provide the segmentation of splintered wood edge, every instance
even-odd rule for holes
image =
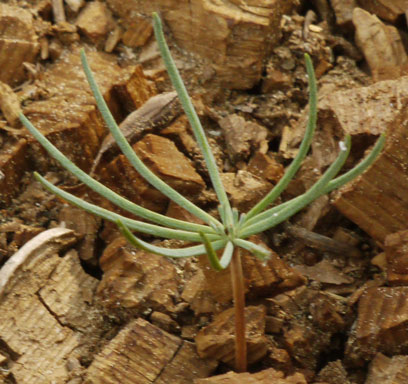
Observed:
[[[57,227],[52,229],[47,230],[39,234],[25,244],[6,262],[0,270],[0,300],[6,291],[7,287],[14,277],[16,272],[26,263],[40,255],[46,253],[52,254],[57,253],[62,249],[74,244],[77,240],[77,237],[74,231],[66,228]]]

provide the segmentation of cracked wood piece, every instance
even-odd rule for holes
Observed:
[[[408,112],[406,108],[401,107],[401,113],[389,124],[386,145],[374,164],[363,174],[349,183],[339,191],[334,203],[337,209],[380,243],[384,243],[386,236],[395,232],[406,229],[408,213],[408,196],[406,192],[408,188],[408,137],[406,133],[408,122]]]
[[[129,323],[110,341],[94,359],[87,371],[86,375],[85,384],[101,383],[110,384],[132,384],[136,383],[143,384],[153,383],[159,376],[166,365],[170,363],[174,356],[181,346],[182,342],[180,339],[163,331],[140,318],[134,320]]]
[[[201,329],[195,338],[198,353],[201,358],[214,358],[227,364],[232,367],[235,362],[235,343],[234,308],[230,308],[215,316],[212,322],[207,326]],[[245,321],[248,363],[252,364],[262,359],[267,354],[268,340],[265,335],[265,324],[266,312],[264,306],[249,306],[245,308]]]
[[[25,114],[37,128],[55,145],[82,169],[89,170],[103,138],[106,134],[107,130],[97,109],[95,101],[86,82],[80,61],[79,52],[69,53],[65,52],[57,62],[50,67],[43,75],[43,86],[48,92],[49,97],[45,99],[34,101],[23,108]],[[144,75],[141,67],[130,67],[126,69],[118,67],[113,56],[99,52],[87,52],[88,59],[99,87],[115,118],[120,121],[124,118],[123,114],[142,105],[155,91]],[[36,141],[32,140],[32,146],[36,155],[33,159],[36,169],[42,172],[47,170],[52,159],[44,156],[44,150]]]
[[[375,14],[384,20],[392,23],[396,22],[398,17],[405,13],[408,8],[408,0],[358,0],[359,6],[363,8],[369,12]]]
[[[16,254],[12,256],[0,270],[0,338],[2,342],[2,348],[6,348],[11,360],[8,367],[10,376],[17,382],[23,384],[46,382],[50,380],[56,382],[65,382],[68,378],[68,373],[66,369],[66,360],[71,354],[76,355],[73,351],[81,345],[83,336],[60,323],[57,316],[47,307],[39,296],[38,292],[49,283],[49,279],[53,272],[63,261],[58,254],[78,241],[72,230],[60,228],[54,228],[41,233],[23,246]]]
[[[400,35],[398,31],[394,26],[386,25],[380,21],[377,17],[360,8],[356,7],[353,11],[353,23],[356,29],[355,35],[358,47],[362,50],[370,68],[374,81],[400,78],[401,75],[407,74],[408,70],[408,58]]]
[[[94,332],[95,334],[101,333],[102,316],[93,305],[95,292],[99,281],[85,273],[82,267],[76,250],[71,250],[64,256],[49,277],[49,282],[38,291],[38,296],[44,304],[57,319],[60,324],[78,332],[84,335]],[[86,339],[84,336],[82,344],[86,344]]]
[[[119,126],[120,130],[131,145],[141,138],[143,134],[151,132],[156,129],[161,129],[178,117],[182,111],[181,105],[178,99],[176,91],[161,94],[154,96],[149,99],[139,108],[126,117],[126,118]],[[105,138],[93,163],[90,174],[92,176],[103,158],[110,156],[111,159],[116,154],[120,153],[117,143],[110,133]]]
[[[6,262],[0,270],[0,299],[11,290],[13,284],[17,284],[19,279],[16,274],[27,262],[29,268],[33,268],[37,262],[41,262],[41,259],[48,254],[53,254],[73,244],[77,241],[77,238],[72,230],[61,228],[55,228],[43,232],[27,243],[15,254]]]
[[[227,87],[245,89],[253,87],[261,78],[264,60],[270,53],[274,45],[278,42],[281,35],[280,21],[283,14],[290,13],[298,2],[294,0],[280,0],[274,1],[256,0],[249,3],[242,1],[212,1],[193,0],[189,2],[173,2],[166,0],[155,0],[151,1],[137,0],[131,0],[124,2],[120,0],[108,0],[107,2],[111,9],[122,18],[125,27],[136,22],[140,16],[134,10],[146,16],[150,16],[153,11],[160,11],[164,24],[168,25],[176,41],[182,48],[195,53],[207,60],[217,73],[217,80]]]
[[[216,360],[210,357],[206,359],[203,359],[198,356],[194,343],[183,341],[183,344],[177,352],[175,356],[168,365],[166,365],[157,380],[154,381],[154,384],[167,384],[171,383],[184,384],[191,384],[195,379],[208,377],[214,371],[218,364]]]
[[[145,310],[155,310],[170,313],[175,310],[174,302],[178,294],[178,289],[179,279],[176,269],[172,263],[164,257],[137,250],[128,245],[126,240],[122,237],[118,237],[107,246],[100,260],[100,264],[104,274],[102,279],[98,287],[98,294],[101,299],[103,305],[109,308],[123,308],[134,313],[141,313]]]
[[[367,379],[365,384],[404,384],[408,382],[408,356],[401,356],[403,355],[388,357],[380,353],[379,352],[371,362],[369,368]]]
[[[362,362],[371,360],[376,353],[380,352],[392,355],[404,353],[407,349],[408,345],[408,287],[373,287],[367,289],[363,294],[359,300],[358,307],[358,315],[356,323],[347,342],[346,351],[346,359],[356,364],[361,364]]]
[[[265,370],[255,373],[242,373],[228,372],[228,373],[204,379],[198,379],[194,381],[194,384],[273,384],[308,384],[303,374],[297,373],[285,377],[284,373],[271,368]]]
[[[85,384],[101,383],[110,384],[132,384],[175,383],[185,384],[192,383],[193,379],[207,376],[215,367],[216,363],[210,359],[203,360],[199,359],[192,344],[182,340],[139,318],[127,324],[103,349],[95,358],[87,370]]]
[[[23,8],[2,3],[0,3],[0,72],[0,81],[13,86],[21,82],[26,79],[26,75],[23,64],[24,62],[33,63],[40,49],[40,45],[33,24],[33,17],[31,13]]]

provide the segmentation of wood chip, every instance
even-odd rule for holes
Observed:
[[[53,25],[52,30],[53,34],[57,37],[59,42],[63,45],[71,45],[79,41],[80,40],[80,36],[78,33],[78,29],[75,25],[68,22],[60,22],[60,23]]]
[[[286,264],[274,251],[270,249],[258,238],[254,236],[251,240],[271,251],[271,257],[266,263],[262,261],[245,251],[242,251],[242,261],[246,290],[250,287],[253,294],[263,295],[272,291],[282,291],[294,288],[301,285],[305,282],[304,278],[297,272]],[[232,298],[232,291],[230,273],[228,269],[217,272],[211,269],[206,256],[199,257],[199,265],[205,275],[206,281],[206,290],[211,293],[216,302],[221,303],[228,303]]]
[[[45,230],[43,227],[37,227],[26,225],[16,220],[13,220],[0,224],[0,233],[7,234],[7,248],[9,251],[13,249],[17,250],[27,242],[37,235]]]
[[[104,51],[110,53],[112,52],[120,41],[123,32],[121,27],[117,26],[109,33],[107,40],[106,38],[106,40],[104,48]]]
[[[51,0],[52,2],[52,6],[54,18],[54,20],[56,24],[64,22],[66,22],[65,12],[63,2],[63,0]]]
[[[387,236],[384,243],[385,247],[386,263],[387,279],[390,285],[408,285],[408,230],[404,230]]]
[[[323,165],[331,164],[334,160],[338,153],[338,141],[346,134],[350,134],[352,138],[352,151],[350,157],[354,153],[356,145],[360,146],[357,135],[377,135],[387,130],[387,126],[394,123],[399,113],[403,111],[408,100],[408,76],[404,76],[396,80],[381,81],[369,86],[329,92],[324,94],[318,102],[318,125],[320,129],[316,134],[312,144],[314,152],[318,152],[317,156],[322,159],[315,162]],[[285,129],[282,136],[285,146],[280,149],[286,157],[292,157],[304,135],[308,114],[304,110],[295,129]]]
[[[254,150],[260,151],[264,153],[268,150],[268,143],[266,139],[268,133],[266,128],[259,125],[259,124],[246,120],[240,116],[235,114],[233,115],[229,115],[219,120],[219,124],[222,129],[225,139],[227,149],[230,160],[234,163],[240,160],[244,160],[248,158]]]
[[[360,8],[355,8],[353,12],[353,23],[356,29],[356,42],[359,48],[362,50],[370,68],[374,81],[399,78],[401,76],[408,73],[408,58],[400,35],[398,31],[394,26],[386,25],[380,21],[377,17]]]
[[[115,384],[119,382],[125,384],[141,383],[146,384],[161,383],[177,383],[186,384],[190,383],[196,378],[205,377],[209,375],[216,365],[213,359],[202,360],[198,358],[193,345],[165,332],[144,320],[140,318],[129,322],[105,347],[96,357],[88,369],[86,377],[85,384],[101,382],[108,384]]]
[[[102,39],[106,38],[109,31],[113,30],[115,22],[110,11],[105,3],[97,1],[91,1],[82,9],[75,23],[81,32],[94,43],[98,42]]]
[[[157,175],[165,182],[177,190],[185,196],[193,197],[201,192],[205,188],[205,183],[201,177],[196,171],[187,157],[179,151],[174,143],[168,139],[157,135],[149,134],[136,143],[133,147],[140,159]],[[144,180],[131,165],[124,155],[119,155],[102,170],[100,179],[105,184],[110,187],[123,196],[150,209],[163,212],[166,206],[168,199]]]
[[[352,27],[352,18],[353,10],[357,5],[357,0],[331,0],[330,2],[336,17],[336,23],[342,27],[347,27],[348,29]]]
[[[23,8],[2,3],[0,3],[0,23],[1,27],[0,36],[0,69],[0,81],[13,86],[22,82],[26,77],[23,64],[24,62],[33,63],[40,50],[40,45],[34,29],[32,14]]]
[[[44,304],[58,319],[61,324],[81,333],[86,334],[92,330],[97,335],[103,331],[97,327],[100,327],[103,321],[101,313],[93,306],[95,292],[99,281],[85,273],[81,265],[77,252],[73,250],[66,254],[62,260],[55,268],[50,276],[50,282],[41,288],[37,293]]]
[[[168,332],[174,333],[180,330],[180,328],[175,320],[174,320],[168,315],[164,313],[156,311],[154,311],[150,316],[151,323],[156,326]]]
[[[102,140],[107,133],[107,129],[100,116],[96,111],[95,101],[85,80],[78,51],[73,53],[64,53],[58,62],[53,65],[43,76],[43,86],[48,91],[47,96],[26,105],[23,109],[24,114],[47,138],[80,167],[86,170],[90,168]],[[146,79],[140,67],[130,67],[126,69],[122,69],[113,62],[111,56],[98,52],[89,52],[87,56],[97,82],[114,116],[119,122],[124,119],[124,115],[141,106],[155,91],[151,84]],[[32,139],[32,146],[36,154],[33,160],[39,170],[47,169],[51,161],[48,156],[44,157],[44,151],[40,145]]]
[[[287,374],[294,371],[293,362],[292,364],[291,358],[288,352],[284,349],[275,347],[276,346],[271,346],[269,349],[270,353],[267,357],[268,364],[270,362],[275,368],[276,369],[284,372]]]
[[[23,174],[29,169],[30,165],[27,155],[27,148],[28,150],[27,140],[21,139],[17,141],[13,140],[7,144],[2,146],[0,154],[0,168],[2,173],[2,177],[0,177],[0,205],[9,204],[12,198],[16,196],[19,191],[19,186],[20,186]]]
[[[285,377],[284,373],[271,368],[255,373],[240,373],[230,372],[222,375],[216,376],[206,379],[199,379],[194,382],[196,384],[272,384],[308,384],[303,374],[297,373]]]
[[[405,190],[408,188],[406,172],[408,161],[405,155],[407,145],[403,126],[407,118],[406,109],[408,102],[408,77],[404,76],[396,80],[381,81],[370,86],[324,94],[318,105],[318,123],[320,129],[313,144],[313,164],[319,164],[319,168],[328,165],[333,162],[338,152],[338,142],[335,137],[341,138],[346,132],[352,136],[352,147],[349,161],[360,159],[369,139],[367,136],[362,140],[363,135],[377,135],[388,130],[387,146],[372,167],[357,179],[345,186],[334,202],[336,208],[382,244],[386,235],[405,229],[408,215]],[[287,156],[292,156],[294,148],[298,145],[305,130],[307,114],[302,114],[296,129],[284,131],[282,140],[288,145],[283,149]]]
[[[235,357],[234,308],[231,308],[215,316],[212,322],[207,326],[200,330],[195,339],[199,356],[203,358],[212,357],[229,365],[234,367]],[[263,358],[267,352],[268,341],[264,334],[265,330],[265,307],[261,306],[247,306],[245,309],[245,319],[248,363],[251,364],[256,362]]]
[[[131,24],[127,28],[122,37],[122,42],[126,45],[132,48],[144,46],[151,37],[153,33],[153,29],[151,21],[145,18],[135,16],[132,20]]]
[[[88,289],[95,286],[96,280],[84,273],[74,252],[62,259],[58,254],[78,241],[71,229],[55,228],[41,233],[22,247],[0,270],[0,337],[10,356],[11,361],[8,378],[20,383],[42,382],[46,379],[43,372],[47,372],[47,377],[58,382],[67,382],[69,373],[65,368],[66,360],[70,357],[79,356],[79,349],[84,343],[84,333],[74,330],[74,324],[91,324],[101,327],[89,310],[88,304],[93,298]],[[71,293],[67,297],[63,294],[67,287]],[[62,308],[60,303],[70,304]],[[57,315],[48,305],[58,311]],[[42,295],[38,294],[43,288]]]
[[[358,0],[359,5],[367,11],[376,15],[382,19],[393,23],[396,22],[398,17],[404,14],[405,11],[407,10],[408,4],[406,0]]]
[[[293,80],[291,73],[287,73],[279,70],[275,68],[271,65],[268,65],[266,69],[267,71],[266,76],[262,80],[262,93],[269,93],[278,90],[289,89],[292,84]]]
[[[408,356],[396,356],[388,357],[380,353],[378,353],[375,357],[370,364],[369,369],[368,375],[365,384],[405,384],[408,380]]]
[[[142,319],[135,319],[126,325],[105,347],[95,358],[87,371],[85,383],[88,384],[100,382],[116,384],[119,382],[123,384],[132,384],[136,382],[143,383],[153,383],[158,377],[166,365],[170,363],[182,343],[180,339],[161,330]]]
[[[176,356],[171,361],[163,370],[158,379],[153,384],[167,384],[171,383],[184,384],[191,384],[192,382],[196,383],[196,379],[208,377],[214,371],[218,364],[216,360],[212,358],[203,359],[198,356],[195,344],[190,342],[184,341],[180,349],[178,350]]]
[[[161,256],[147,253],[143,251],[137,250],[128,245],[124,238],[119,237],[108,245],[100,260],[100,264],[104,274],[102,279],[98,287],[98,294],[105,306],[109,308],[122,308],[135,313],[141,313],[145,310],[155,310],[167,313],[174,312],[175,308],[174,303],[176,297],[178,297],[178,290],[179,278],[175,267],[169,260]]]
[[[316,384],[320,383],[337,384],[335,383],[342,384],[352,384],[348,379],[348,374],[341,361],[342,360],[337,360],[328,363],[319,373],[316,379],[317,383]]]
[[[283,348],[288,352],[294,362],[301,364],[302,367],[314,371],[320,359],[321,354],[329,353],[332,343],[332,336],[337,333],[344,331],[350,323],[349,308],[346,300],[342,297],[332,294],[307,288],[303,286],[283,294],[276,295],[273,299],[268,299],[267,313],[280,319],[284,319],[284,325],[282,331],[282,341],[279,342],[278,347]]]
[[[8,123],[12,127],[16,127],[20,126],[18,116],[21,112],[20,103],[17,96],[13,91],[10,86],[0,81],[0,109]]]
[[[77,13],[81,7],[82,8],[85,4],[85,0],[65,0],[65,2],[71,10],[75,13]]]
[[[205,313],[212,313],[215,309],[215,301],[213,297],[207,287],[206,278],[202,270],[199,269],[186,283],[184,289],[182,293],[181,298],[188,303],[189,303],[190,307],[194,312],[196,316]]]
[[[66,206],[60,211],[59,216],[60,223],[64,225],[67,228],[75,230],[76,233],[83,238],[78,247],[79,258],[89,265],[94,266],[98,266],[98,261],[96,253],[96,240],[99,227],[101,223],[101,219],[79,208],[71,206]]]
[[[179,6],[168,11],[167,5],[162,8],[163,23],[169,27],[178,45],[187,50],[195,53],[207,60],[217,73],[217,79],[225,85],[233,88],[244,89],[253,87],[261,78],[264,59],[269,55],[274,44],[278,42],[281,35],[280,22],[282,15],[291,11],[298,2],[294,0],[265,3],[260,6],[238,2],[234,3],[223,2],[215,4],[210,4],[199,2],[195,3],[193,14],[188,3],[180,3]],[[153,11],[157,11],[158,7],[154,3],[135,0],[124,2],[120,0],[107,0],[109,7],[123,19],[125,27],[130,26],[137,23],[140,17],[134,12],[136,8],[141,14],[150,16]]]
[[[266,180],[256,176],[247,171],[240,170],[236,173],[221,173],[221,180],[233,206],[242,212],[247,212],[267,194],[272,188],[272,184],[267,181]]]
[[[309,27],[309,29],[311,32],[320,33],[323,31],[323,28],[313,24],[310,24]]]
[[[406,108],[402,108],[401,113],[389,124],[386,145],[382,152],[370,169],[342,189],[334,202],[335,206],[343,214],[358,225],[380,243],[384,243],[386,236],[395,232],[406,229],[406,220],[408,216],[408,197],[406,193],[408,186],[408,139],[405,132],[408,119]]]
[[[355,363],[360,363],[364,361],[368,361],[378,352],[389,354],[394,354],[403,353],[406,349],[408,345],[408,334],[407,330],[408,318],[408,287],[373,287],[367,289],[361,297],[358,304],[358,316],[355,328],[354,327],[348,341],[346,351],[347,359]]]
[[[261,177],[275,184],[280,180],[284,173],[284,169],[283,165],[276,160],[273,156],[269,156],[269,154],[265,154],[261,152],[256,152],[253,157],[249,161],[247,170],[256,176]]]

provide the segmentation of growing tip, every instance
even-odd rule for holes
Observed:
[[[157,13],[156,11],[152,13],[152,18],[154,23],[157,24],[161,24],[161,20],[159,15],[158,12]]]

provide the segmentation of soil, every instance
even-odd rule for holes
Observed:
[[[0,117],[0,345],[0,381],[6,383],[239,383],[390,384],[407,383],[408,323],[408,193],[408,137],[406,133],[408,94],[405,9],[401,1],[290,1],[218,2],[197,0],[188,6],[175,1],[50,1],[11,0],[0,3]],[[108,133],[83,76],[78,54],[84,47],[97,81],[115,119],[129,130],[127,135],[137,154],[160,178],[208,212],[217,216],[217,203],[206,169],[186,118],[178,104],[163,112],[154,103],[149,118],[141,118],[140,108],[157,95],[173,91],[155,44],[149,16],[153,10],[160,10],[170,48],[204,126],[232,204],[242,212],[247,211],[277,183],[295,155],[306,126],[309,94],[303,53],[311,55],[319,84],[318,125],[312,148],[300,171],[280,198],[281,203],[306,191],[336,158],[343,135],[350,134],[354,145],[344,169],[351,169],[371,148],[380,133],[387,132],[387,145],[370,170],[340,190],[320,198],[288,221],[254,239],[272,251],[272,257],[266,264],[244,253],[243,264],[246,287],[246,311],[249,373],[234,374],[234,336],[230,271],[211,271],[205,257],[171,260],[131,248],[114,225],[68,204],[43,188],[33,175],[34,170],[62,189],[107,209],[124,213],[83,185],[51,159],[17,119],[21,110],[60,150],[85,171],[126,198],[151,210],[192,222],[197,220],[146,183],[114,146],[99,159],[98,154]],[[184,243],[141,235],[144,240],[166,247],[181,247]]]

